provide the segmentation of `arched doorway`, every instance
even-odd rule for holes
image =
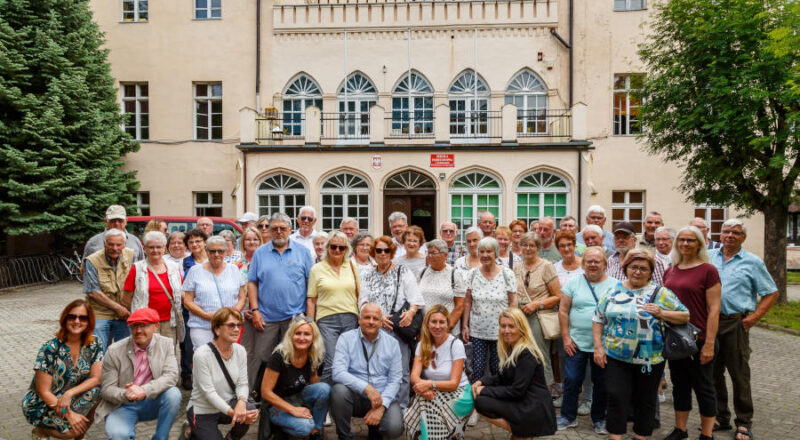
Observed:
[[[405,213],[409,220],[409,224],[421,227],[424,231],[426,240],[430,240],[436,237],[436,187],[434,181],[429,177],[421,173],[411,170],[406,170],[395,174],[388,179],[384,187],[384,235],[391,235],[388,220],[389,214],[396,211]]]

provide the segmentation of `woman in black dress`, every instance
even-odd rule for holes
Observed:
[[[507,308],[500,314],[499,323],[498,353],[500,366],[498,375],[487,375],[472,385],[476,411],[491,423],[512,433],[512,440],[551,435],[556,432],[556,419],[553,405],[544,377],[543,356],[534,341],[525,315],[517,308]]]

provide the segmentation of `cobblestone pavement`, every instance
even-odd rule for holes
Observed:
[[[0,358],[0,413],[8,415],[0,419],[0,438],[14,440],[29,439],[31,428],[21,414],[20,401],[32,378],[32,366],[39,347],[57,328],[57,319],[61,308],[71,300],[81,296],[80,286],[72,281],[53,285],[37,286],[0,292],[0,342],[6,353]],[[800,377],[796,373],[800,355],[800,339],[795,336],[755,328],[751,334],[751,344],[755,350],[751,359],[755,405],[754,435],[761,439],[800,438],[800,399]],[[579,428],[563,431],[549,438],[567,440],[603,438],[593,433],[589,417],[579,417]],[[508,439],[509,435],[496,428],[491,428],[483,421],[467,432],[467,439]],[[668,390],[666,403],[661,406],[662,428],[654,434],[653,439],[661,439],[672,430],[671,396]],[[149,438],[155,430],[155,422],[137,424],[138,438]],[[691,414],[689,430],[692,440],[698,436],[699,417],[696,410]],[[89,440],[105,438],[101,423],[96,423],[85,437]],[[366,438],[366,431],[362,425],[354,425],[359,431],[359,438]],[[716,439],[730,439],[731,431],[717,434]],[[328,428],[325,436],[330,439],[336,438],[334,429]],[[179,422],[173,428],[171,438],[178,438]],[[256,434],[250,433],[245,439],[256,440]],[[188,393],[184,392],[184,404],[188,399]]]

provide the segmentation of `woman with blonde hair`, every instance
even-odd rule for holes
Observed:
[[[163,220],[157,219],[152,219],[146,224],[142,234],[143,238],[147,233],[152,231],[156,231],[160,232],[166,236],[167,234],[167,224]]]
[[[463,423],[471,411],[470,407],[460,409],[460,399],[470,385],[464,370],[466,355],[464,344],[448,331],[449,312],[445,306],[437,304],[431,307],[424,317],[421,333],[420,342],[417,346],[410,378],[415,394],[414,401],[406,412],[404,418],[408,437],[412,438],[423,429],[421,421],[424,415],[427,438],[431,440],[444,440],[463,435]]]
[[[513,270],[515,265],[518,266],[522,263],[522,259],[519,255],[512,252],[511,247],[513,239],[513,235],[512,230],[504,226],[500,226],[496,228],[494,237],[498,242],[499,247],[498,264]]]
[[[323,425],[329,406],[330,387],[327,383],[321,382],[317,372],[325,357],[325,351],[319,329],[313,320],[302,315],[296,315],[286,332],[281,343],[277,346],[267,364],[261,387],[262,398],[272,405],[269,409],[269,417],[271,422],[281,427],[287,435],[299,437],[308,437],[312,440],[322,438]]]
[[[512,433],[512,439],[519,439],[550,435],[556,432],[555,410],[544,377],[544,356],[537,346],[531,333],[527,318],[519,308],[509,307],[499,315],[499,335],[497,347],[500,369],[498,375],[487,375],[473,384],[472,392],[475,398],[475,410],[489,422]]]

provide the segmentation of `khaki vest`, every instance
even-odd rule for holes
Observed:
[[[87,258],[97,270],[98,276],[98,281],[102,292],[110,299],[121,304],[124,284],[133,262],[134,251],[128,248],[124,248],[119,258],[115,271],[108,262],[105,256],[105,250],[103,249],[92,254]],[[89,297],[88,301],[94,310],[97,319],[119,319],[115,312],[101,305]]]

